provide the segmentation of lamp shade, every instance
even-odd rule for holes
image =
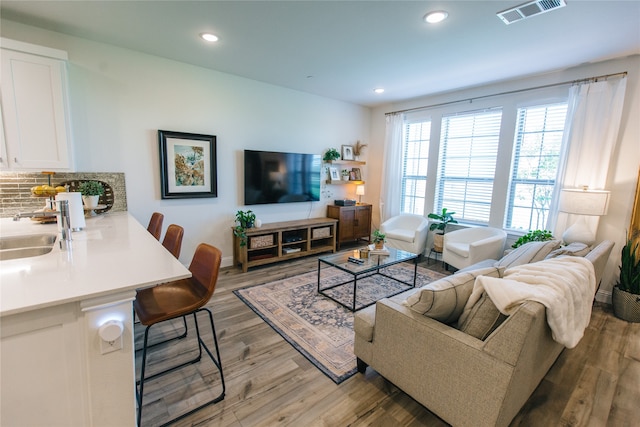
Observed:
[[[610,191],[600,190],[566,189],[562,189],[559,204],[559,210],[567,213],[579,215],[598,216],[606,215],[608,208]]]
[[[364,185],[358,185],[356,188],[356,195],[361,196],[365,195],[365,189]]]

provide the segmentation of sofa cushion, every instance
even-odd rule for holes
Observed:
[[[397,229],[393,229],[385,232],[387,238],[404,241],[409,242],[413,242],[415,237],[415,230]]]
[[[531,263],[543,260],[550,252],[559,247],[561,241],[557,240],[551,240],[549,241],[541,241],[529,242],[517,248],[506,255],[496,263],[496,266],[501,267],[508,268]]]
[[[469,256],[470,245],[467,241],[467,243],[457,242],[448,242],[447,245],[447,249],[452,252],[464,258],[468,258]]]
[[[375,304],[358,311],[354,317],[354,330],[355,334],[369,342],[373,341],[373,332],[375,324],[375,318],[376,308]]]
[[[500,312],[495,305],[486,292],[483,292],[479,300],[469,309],[465,309],[458,320],[458,329],[480,340],[484,340],[508,317]]]
[[[493,267],[489,267],[480,269],[456,274],[443,278],[417,289],[401,303],[416,312],[445,323],[450,323],[456,321],[462,312],[472,291],[476,277],[481,276],[501,277],[503,269]]]
[[[545,259],[549,259],[564,255],[571,256],[576,256],[583,257],[588,254],[591,250],[589,246],[584,243],[579,242],[575,242],[568,245],[560,247],[552,251],[547,255]]]

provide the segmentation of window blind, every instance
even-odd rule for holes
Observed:
[[[518,108],[514,152],[504,228],[524,230],[546,229],[548,216],[556,179],[557,169],[561,151],[567,108],[567,103],[558,103],[528,107]]]
[[[445,207],[450,211],[456,212],[456,220],[475,223],[488,223],[490,213],[502,114],[502,108],[496,108],[487,110],[459,113],[442,117],[439,166],[435,200],[436,213]]]
[[[431,128],[431,120],[406,124],[403,144],[402,193],[401,212],[424,215],[425,197],[427,181],[428,165],[428,158]]]

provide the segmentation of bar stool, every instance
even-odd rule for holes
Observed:
[[[177,259],[179,258],[181,250],[181,246],[184,233],[184,229],[180,226],[175,224],[170,224],[167,229],[163,240],[162,245]]]
[[[137,397],[138,403],[137,426],[141,427],[141,421],[145,382],[186,366],[200,361],[204,349],[220,374],[221,386],[221,393],[216,397],[204,403],[184,414],[164,424],[172,423],[189,415],[201,409],[206,406],[223,400],[225,395],[225,385],[212,312],[205,306],[213,295],[216,286],[222,255],[220,250],[208,244],[202,243],[197,247],[189,268],[193,277],[138,290],[133,305],[141,324],[145,326],[144,340],[142,355],[140,379],[137,383]],[[145,376],[147,356],[149,331],[151,327],[162,322],[179,318],[188,315],[193,315],[198,343],[198,354],[194,359],[190,360],[149,376]],[[214,356],[201,337],[197,314],[204,311],[208,313],[209,321],[211,326],[216,355]]]
[[[160,240],[162,230],[162,226],[164,215],[158,212],[154,212],[151,217],[147,230],[158,240]]]

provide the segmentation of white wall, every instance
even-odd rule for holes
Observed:
[[[371,136],[368,169],[381,169],[384,151],[385,113],[500,93],[602,75],[627,71],[628,78],[623,115],[618,139],[610,165],[607,188],[611,191],[611,197],[608,215],[601,218],[596,241],[608,239],[616,243],[609,261],[598,296],[599,300],[608,300],[619,273],[620,252],[625,242],[626,231],[629,227],[634,194],[640,163],[640,89],[640,56],[636,55],[631,57],[616,59],[599,63],[582,65],[566,70],[473,88],[381,106],[374,109],[372,113]],[[379,194],[381,176],[371,175],[367,184],[368,190],[372,195],[369,201],[378,207],[380,198],[373,199],[373,194]],[[379,225],[379,209],[374,209],[374,223]],[[473,102],[474,109],[487,101]]]
[[[243,178],[242,149],[258,149],[322,154],[327,148],[369,139],[370,117],[369,109],[141,53],[2,20],[1,33],[3,37],[68,51],[69,58],[70,99],[76,170],[80,172],[125,172],[129,212],[145,226],[154,210],[165,214],[164,230],[171,223],[181,224],[186,229],[180,261],[188,265],[198,242],[206,242],[223,250],[223,265],[231,265],[232,249],[232,227],[236,210],[244,209],[242,187]],[[157,129],[217,135],[218,198],[160,200],[160,177]],[[324,216],[327,202],[340,197],[355,196],[353,186],[323,186],[321,202],[255,206],[251,208],[263,222],[270,222]]]

